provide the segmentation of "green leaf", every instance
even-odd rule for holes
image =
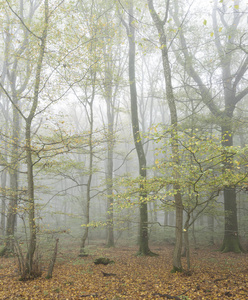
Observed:
[[[204,19],[203,23],[206,27],[207,23],[207,21],[208,20]]]

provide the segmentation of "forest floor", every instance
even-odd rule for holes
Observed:
[[[190,272],[172,274],[170,271],[172,267],[172,246],[166,246],[152,247],[153,251],[160,255],[156,257],[135,257],[136,248],[107,248],[94,246],[90,251],[90,256],[83,258],[78,257],[76,251],[59,251],[52,279],[46,279],[46,268],[44,268],[42,276],[30,281],[19,281],[17,258],[0,258],[0,299],[107,299],[113,300],[122,299],[205,299],[211,300],[218,299],[248,299],[248,254],[235,254],[231,253],[223,254],[212,249],[200,249],[191,251],[191,260],[192,268]],[[94,260],[100,257],[105,257],[115,261],[115,264],[101,265],[95,265]],[[183,258],[184,267],[186,268],[186,262]]]

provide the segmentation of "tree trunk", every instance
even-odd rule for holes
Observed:
[[[128,24],[122,20],[124,25],[126,28],[129,44],[129,78],[130,86],[131,108],[131,116],[133,135],[134,142],[138,158],[139,164],[140,185],[139,204],[140,219],[139,230],[139,255],[150,255],[151,253],[148,243],[148,211],[146,199],[147,199],[147,193],[145,189],[144,184],[146,180],[146,159],[140,133],[139,124],[138,112],[137,97],[136,82],[135,67],[135,52],[136,54],[135,45],[135,28],[133,23],[134,21],[133,0],[129,1],[129,20]]]
[[[113,127],[112,123],[109,123],[108,126],[108,146],[107,144],[108,149],[107,170],[107,177],[106,175],[107,183],[107,246],[110,247],[114,247],[114,225],[113,220],[114,216],[113,209],[114,200],[113,195]]]
[[[89,226],[90,218],[90,189],[91,175],[90,175],[88,180],[87,189],[86,203],[86,207],[85,224],[84,233],[81,240],[80,252],[79,255],[80,257],[87,256],[86,252],[85,251],[85,244],[88,237],[89,229],[88,224]]]
[[[146,199],[147,195],[142,181],[146,179],[146,159],[141,139],[139,128],[137,101],[136,79],[135,72],[135,31],[134,27],[132,23],[134,21],[133,14],[133,2],[129,12],[129,30],[130,30],[128,39],[129,41],[129,78],[130,84],[131,106],[131,113],[133,133],[134,141],[137,154],[139,162],[139,173],[141,178],[140,189],[140,199],[139,208],[140,212],[139,239],[139,255],[148,255],[150,251],[148,244],[148,212]]]
[[[224,189],[224,202],[225,222],[225,226],[224,237],[221,249],[222,252],[234,252],[239,253],[243,251],[242,247],[239,240],[238,230],[238,226],[236,198],[236,191],[235,187],[227,186]],[[226,123],[222,128],[222,142],[223,146],[228,147],[233,146],[232,127],[230,123],[227,125]],[[224,163],[224,169],[232,169],[233,165],[232,158],[228,157]],[[232,117],[232,111],[231,114]]]
[[[26,127],[26,148],[27,170],[27,174],[28,190],[27,188],[28,199],[27,203],[28,207],[29,233],[29,241],[27,254],[26,259],[26,274],[30,276],[32,275],[33,258],[36,247],[36,233],[35,210],[34,196],[33,165],[32,159],[31,136],[31,122],[27,122]]]
[[[224,196],[225,202],[224,200],[225,222],[225,226],[224,237],[222,245],[220,250],[223,252],[231,252],[239,253],[243,251],[241,244],[240,246],[238,231],[237,213],[236,200],[236,193],[235,188],[230,187],[226,187],[224,190]]]
[[[55,244],[55,246],[53,254],[49,265],[47,274],[46,278],[48,279],[52,278],[52,275],[54,267],[56,260],[58,248],[58,244],[59,240],[57,237]]]
[[[19,143],[20,120],[19,112],[18,112],[14,105],[13,107],[13,125],[12,138],[11,163],[11,168],[9,172],[10,180],[10,187],[11,191],[10,198],[8,206],[7,218],[6,235],[6,248],[7,252],[14,252],[14,241],[15,221],[17,212],[18,190],[18,169],[19,161],[18,163]],[[13,95],[13,100],[16,106],[17,104],[17,98]]]
[[[114,247],[114,225],[113,220],[114,216],[113,209],[114,200],[113,195],[113,159],[114,137],[114,112],[112,90],[113,79],[112,68],[111,69],[112,63],[111,58],[105,53],[105,82],[104,86],[105,90],[105,99],[107,107],[107,123],[108,121],[107,130],[107,172],[106,177],[107,199],[107,247]]]
[[[210,245],[214,245],[214,219],[213,215],[208,215],[208,228],[210,233],[209,242]]]
[[[25,137],[26,141],[25,146],[27,163],[26,161],[27,169],[27,181],[28,185],[27,192],[28,217],[29,221],[29,238],[28,249],[26,257],[26,267],[25,274],[23,274],[23,278],[32,278],[37,274],[33,274],[33,263],[34,255],[36,248],[36,232],[35,209],[34,186],[33,164],[32,157],[32,145],[31,143],[32,139],[31,134],[32,122],[35,116],[39,100],[40,86],[42,66],[45,53],[45,48],[47,36],[48,24],[48,15],[49,11],[48,4],[48,0],[44,0],[44,27],[41,38],[40,37],[41,42],[37,64],[35,77],[34,90],[34,94],[31,108],[28,117],[24,119],[26,120]]]
[[[94,121],[93,114],[93,104],[95,96],[95,92],[96,72],[92,70],[91,78],[92,76],[92,93],[91,98],[88,103],[89,105],[89,109],[90,111],[88,115],[89,127],[90,125],[89,132],[89,174],[87,183],[86,198],[86,204],[85,227],[86,225],[81,241],[80,251],[79,256],[86,256],[85,249],[85,244],[88,237],[89,232],[90,214],[91,189],[92,178],[93,174],[93,159],[94,155],[93,138]]]
[[[2,190],[1,203],[1,235],[4,236],[5,236],[5,231],[6,215],[5,217],[6,209],[6,190],[7,176],[7,172],[5,169],[2,173],[1,178],[1,186]]]
[[[178,146],[177,136],[178,128],[178,121],[177,112],[174,94],[172,84],[171,74],[171,70],[169,60],[167,44],[167,39],[164,27],[168,17],[169,7],[169,0],[167,0],[165,16],[163,20],[161,20],[159,14],[155,10],[153,3],[153,0],[147,0],[151,16],[156,27],[158,32],[161,51],[166,89],[166,95],[170,112],[171,122],[171,136],[172,140],[171,144],[173,160],[175,167],[173,170],[173,177],[174,181],[173,188],[176,192],[174,197],[175,201],[176,213],[176,241],[173,256],[173,271],[177,272],[182,270],[181,260],[182,242],[183,211],[183,207],[182,198],[180,191],[180,187],[177,182],[180,177],[180,175],[177,170],[177,166],[180,162],[178,151],[179,151]]]

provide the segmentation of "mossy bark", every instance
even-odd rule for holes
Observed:
[[[136,82],[135,67],[135,56],[136,52],[135,39],[135,28],[133,24],[134,20],[134,16],[133,1],[131,0],[129,3],[129,16],[128,25],[123,19],[122,22],[126,29],[127,34],[129,43],[129,74],[131,106],[131,116],[133,136],[135,146],[138,158],[139,164],[140,186],[139,185],[140,191],[139,195],[140,217],[139,240],[139,255],[150,255],[151,253],[148,244],[148,220],[147,197],[147,193],[145,189],[146,173],[146,159],[140,133],[138,113],[137,96]]]
[[[236,199],[236,191],[235,187],[229,186],[224,187],[224,203],[225,223],[225,227],[223,243],[221,247],[221,252],[234,252],[239,253],[243,251],[239,241],[238,228],[237,210]],[[231,132],[232,132],[231,123],[226,123],[222,127],[222,143],[224,147],[228,147],[233,146],[233,138]],[[233,164],[232,157],[226,156],[224,163],[224,169],[233,169]],[[231,112],[230,114],[229,120],[231,117]]]
[[[182,266],[181,268],[176,268],[178,267],[173,266],[173,270],[172,268],[171,273],[183,272]]]
[[[233,252],[238,253],[243,252],[243,249],[241,245],[239,240],[238,229],[237,215],[236,198],[236,193],[235,188],[230,187],[226,187],[224,190],[224,195],[225,203],[224,201],[225,217],[225,229],[223,242],[220,250],[223,252]]]

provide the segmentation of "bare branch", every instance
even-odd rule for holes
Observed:
[[[42,40],[42,37],[37,36],[34,32],[30,30],[23,20],[13,9],[9,3],[8,0],[6,0],[7,3],[9,7],[12,12],[20,21],[29,33],[31,34],[35,37],[40,40]]]

